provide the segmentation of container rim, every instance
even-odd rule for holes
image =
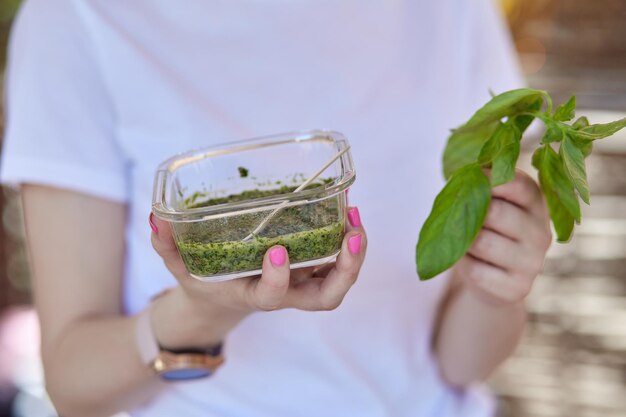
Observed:
[[[248,139],[220,144],[205,148],[200,148],[176,155],[164,161],[158,166],[154,180],[152,210],[157,217],[165,220],[177,222],[190,222],[230,216],[272,209],[278,206],[285,207],[300,205],[329,198],[346,190],[355,180],[356,175],[350,151],[341,156],[334,164],[341,163],[341,174],[331,183],[294,193],[287,193],[230,203],[225,203],[212,206],[187,209],[177,209],[168,205],[165,193],[172,179],[173,174],[180,168],[203,160],[212,157],[291,143],[319,141],[327,142],[335,147],[338,153],[350,145],[344,135],[336,131],[321,129],[305,131],[297,131]]]

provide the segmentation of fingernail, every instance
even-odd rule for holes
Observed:
[[[357,207],[353,207],[348,210],[348,214],[347,214],[349,222],[350,222],[351,226],[356,227],[360,227],[361,225],[360,213]]]
[[[285,248],[279,246],[270,249],[269,256],[271,262],[273,266],[283,266],[286,260],[286,252]]]
[[[361,233],[351,237],[348,241],[348,248],[350,252],[351,253],[355,255],[359,253],[361,248],[361,243],[362,237]]]
[[[151,212],[149,216],[149,223],[152,230],[155,234],[158,234],[158,229],[156,225],[154,224],[153,219],[153,213]]]

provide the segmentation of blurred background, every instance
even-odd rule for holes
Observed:
[[[529,299],[530,323],[523,341],[516,353],[489,382],[499,398],[499,417],[626,417],[626,132],[618,137],[599,143],[588,163],[589,182],[592,190],[592,207],[586,207],[583,224],[577,228],[574,239],[567,245],[553,245],[543,276],[538,280]],[[589,115],[592,123],[614,120],[626,116],[626,0],[499,0],[506,15],[530,86],[550,91],[557,102],[565,101],[572,92],[577,94],[580,114]],[[38,344],[37,321],[30,307],[29,273],[25,248],[19,196],[14,190],[2,189],[0,200],[0,416],[51,417],[55,415],[45,399],[37,350]],[[0,0],[0,74],[3,78],[7,37],[19,0]],[[0,138],[4,123],[0,112]],[[530,156],[526,153],[523,157],[527,165]],[[534,138],[527,138],[525,143],[533,143]]]

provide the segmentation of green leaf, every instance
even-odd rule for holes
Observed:
[[[483,166],[491,166],[491,183],[494,187],[508,182],[514,179],[515,175],[515,166],[520,153],[520,147],[521,133],[513,122],[509,122],[501,124],[493,135],[485,144],[481,150],[478,160]]]
[[[507,183],[511,181],[515,178],[515,171],[516,163],[519,157],[520,151],[520,144],[521,134],[520,137],[516,136],[509,137],[509,141],[503,145],[501,151],[493,161],[492,164],[491,179],[491,183],[493,187]]]
[[[509,91],[493,97],[490,101],[477,111],[467,123],[459,128],[458,131],[465,131],[501,120],[503,117],[514,116],[521,112],[528,111],[533,111],[540,99],[542,103],[544,92],[537,90],[525,88]]]
[[[583,201],[588,205],[590,201],[590,193],[587,179],[583,152],[579,149],[571,138],[567,134],[561,144],[559,152],[567,172],[575,187]]]
[[[514,122],[522,135],[535,118],[534,116],[528,115],[519,115],[514,117]],[[536,112],[540,110],[543,103],[543,98],[539,98],[533,103],[529,105],[527,111]]]
[[[576,96],[572,96],[567,103],[558,106],[555,111],[553,118],[558,121],[567,121],[572,120],[575,116],[576,100]]]
[[[574,222],[580,222],[580,207],[574,189],[572,182],[565,172],[561,158],[549,145],[544,145],[536,150],[532,159],[532,163],[539,173],[539,181],[548,205],[551,219],[557,234],[557,240],[560,242],[566,242],[570,239],[574,226]]]
[[[611,136],[616,133],[620,130],[626,127],[626,117],[619,120],[610,123],[602,124],[593,124],[576,131],[577,134],[583,133],[582,134],[589,137],[593,140],[602,139]]]
[[[480,150],[478,157],[478,163],[482,165],[490,164],[495,156],[500,152],[503,142],[503,137],[507,134],[509,130],[508,125],[498,122],[498,126],[494,132],[488,140],[484,144]]]
[[[580,149],[582,153],[585,158],[589,156],[593,149],[593,142],[590,140],[582,139],[582,140],[570,131],[569,134],[570,138],[573,140],[575,145]],[[579,130],[584,128],[590,125],[590,124],[586,116],[580,116],[570,127],[575,130]]]
[[[562,127],[557,123],[550,120],[543,120],[546,125],[546,131],[540,142],[543,144],[558,142],[562,141],[564,133]]]
[[[585,158],[589,156],[591,153],[593,149],[593,142],[591,141],[587,141],[581,144],[578,144],[580,150]]]
[[[590,124],[586,116],[581,116],[572,124],[572,128],[576,129],[574,130],[579,130],[590,125]]]
[[[464,256],[476,237],[484,222],[491,199],[491,190],[489,180],[478,164],[473,164],[464,167],[453,174],[447,184],[435,200],[431,213],[421,229],[416,249],[417,270],[421,280],[427,280],[446,270]]]
[[[475,163],[484,144],[492,135],[500,123],[497,121],[462,132],[454,131],[449,138],[444,152],[443,159],[444,176],[447,180],[457,170],[469,164]]]

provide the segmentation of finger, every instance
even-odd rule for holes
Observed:
[[[365,252],[365,238],[363,234],[351,232],[345,236],[342,245],[342,250],[335,263],[326,276],[312,276],[307,280],[299,283],[290,289],[287,296],[286,306],[308,311],[333,310],[340,305],[347,292],[356,280]]]
[[[538,220],[528,212],[502,199],[493,199],[490,204],[489,210],[484,224],[484,228],[494,231],[506,237],[518,242],[522,242],[526,247],[539,249],[545,251],[550,246],[552,239],[549,223]]]
[[[526,257],[520,254],[520,245],[509,238],[487,229],[482,229],[479,233],[468,252],[473,257],[505,270],[518,270],[524,267],[523,263]]]
[[[522,171],[518,170],[513,181],[494,188],[491,195],[496,198],[500,198],[508,201],[533,214],[533,215],[543,217],[545,214],[545,207],[540,189],[535,181],[527,174]]]
[[[359,233],[351,232],[346,235],[342,244],[342,250],[338,256],[334,267],[330,270],[325,278],[321,283],[319,299],[322,309],[333,309],[340,305],[347,292],[356,281],[361,267],[363,263],[367,246],[367,236],[363,233]]]
[[[312,276],[293,285],[287,295],[286,305],[295,308],[312,311],[323,310],[332,310],[339,306],[348,290],[355,282],[366,252],[367,240],[361,220],[359,211],[357,207],[349,207],[346,213],[346,234],[342,242],[342,249],[336,261],[330,266],[325,266],[315,272],[315,276]]]
[[[149,223],[152,230],[151,241],[154,249],[162,258],[167,268],[175,277],[179,278],[188,276],[188,272],[179,253],[174,240],[169,222],[159,219],[150,212],[149,219]]]
[[[466,256],[458,262],[455,268],[457,273],[466,280],[472,290],[484,299],[493,302],[515,302],[521,300],[528,294],[530,287],[528,280],[513,278],[502,269],[486,263],[470,256]]]
[[[253,308],[265,311],[270,311],[275,310],[281,307],[288,291],[290,279],[290,268],[287,250],[282,246],[274,246],[265,253],[262,269],[264,271],[259,279],[250,281],[247,292],[249,303]]]
[[[363,231],[361,218],[360,213],[358,207],[348,207],[346,215],[347,220],[346,225],[346,231],[355,231],[359,232]]]

